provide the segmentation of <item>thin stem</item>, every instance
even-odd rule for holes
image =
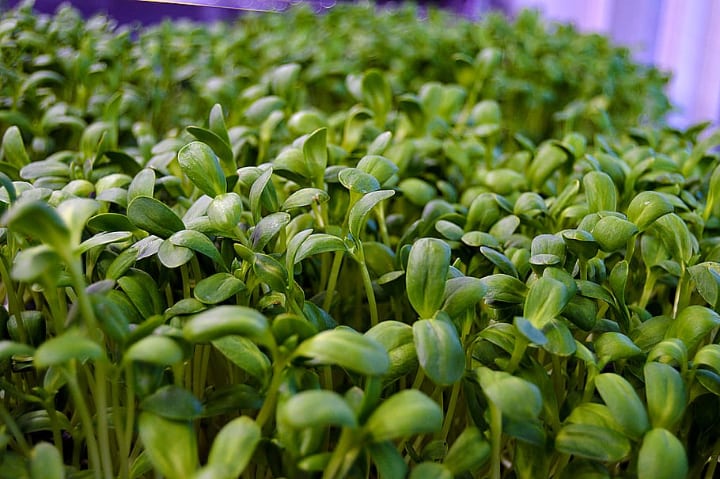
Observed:
[[[119,370],[115,370],[119,373],[115,374],[111,381],[111,392],[113,416],[113,420],[116,440],[120,453],[118,458],[119,462],[119,479],[129,479],[129,467],[127,455],[123,455],[123,445],[125,444],[127,431],[120,415],[121,408],[120,403],[120,383]]]
[[[526,350],[529,343],[525,337],[518,335],[516,338],[512,354],[509,363],[507,367],[506,372],[513,374],[519,365],[520,362],[524,356]]]
[[[29,456],[30,452],[30,448],[22,432],[5,406],[1,401],[0,404],[0,418],[13,436],[20,450],[25,456]]]
[[[681,275],[678,281],[675,293],[672,316],[675,320],[679,311],[684,304],[683,304],[686,274],[686,269],[684,263],[681,263]]]
[[[457,406],[458,400],[460,393],[461,385],[462,381],[457,381],[452,388],[444,423],[441,432],[441,439],[447,440],[449,432],[452,426],[454,419],[455,410]]]
[[[367,267],[363,261],[360,265],[360,268],[364,287],[368,301],[369,308],[370,312],[370,322],[372,328],[377,325],[379,321],[376,300],[373,288],[371,279]]]
[[[111,452],[107,408],[108,401],[107,394],[107,363],[102,359],[95,362],[95,373],[96,377],[95,384],[97,407],[96,413],[98,421],[98,435],[103,471],[106,479],[113,479],[113,468]]]
[[[267,392],[261,408],[255,420],[258,426],[262,429],[275,412],[275,407],[277,400],[278,391],[282,383],[283,375],[283,371],[285,367],[285,361],[277,358],[273,368],[273,375],[272,380]]]
[[[331,457],[322,477],[324,479],[333,479],[346,477],[349,470],[352,466],[361,450],[359,443],[358,433],[348,428],[343,428],[339,441],[336,448]]]
[[[70,372],[63,368],[62,371],[65,377],[72,396],[81,419],[81,423],[85,436],[90,464],[95,479],[102,479],[102,474],[101,469],[102,465],[96,436],[92,426],[93,422],[88,406],[78,384],[76,374]]]
[[[125,418],[125,433],[124,443],[121,444],[121,456],[125,461],[129,462],[131,453],[132,442],[134,430],[135,416],[135,396],[134,373],[132,364],[130,364],[125,368],[126,394],[126,402],[125,407],[126,411]]]
[[[490,422],[491,444],[491,470],[490,479],[500,479],[501,475],[501,467],[502,415],[501,410],[493,403],[489,401]]]
[[[323,303],[323,309],[328,312],[329,312],[332,302],[333,295],[337,284],[344,254],[342,251],[337,251],[334,256],[333,262],[325,291],[325,297]]]

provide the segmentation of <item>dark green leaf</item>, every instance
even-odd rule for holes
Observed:
[[[408,261],[406,271],[406,285],[408,298],[411,304],[420,317],[425,319],[432,317],[437,310],[441,308],[443,301],[447,276],[449,270],[451,251],[449,246],[441,240],[430,238],[421,238],[413,244]]]
[[[249,339],[241,336],[234,336],[230,335],[212,341],[213,346],[217,349],[229,360],[234,364],[258,380],[261,384],[265,385],[269,380],[271,373],[271,364],[269,359],[259,348],[256,344]]]
[[[170,420],[183,421],[190,421],[198,418],[202,412],[202,405],[198,399],[189,391],[183,388],[173,385],[168,385],[159,389],[149,396],[145,397],[140,404],[140,408],[144,411],[149,412]]]
[[[142,229],[161,238],[166,238],[179,231],[185,229],[185,225],[179,217],[167,206],[158,200],[149,197],[139,196],[129,203],[127,211],[127,215],[131,223],[138,228]]]
[[[647,403],[649,416],[653,427],[671,429],[683,416],[687,401],[687,394],[684,382],[679,372],[669,365],[657,362],[649,362],[644,367],[644,373]]]
[[[229,273],[216,273],[199,281],[193,291],[193,295],[200,301],[206,304],[216,304],[224,301],[234,295],[245,289],[245,283]]]
[[[413,325],[413,337],[419,363],[427,375],[432,381],[441,386],[451,385],[460,379],[465,374],[465,354],[457,330],[445,314],[446,318],[424,319],[416,321]]]
[[[559,452],[602,462],[617,462],[629,455],[631,451],[630,441],[621,433],[599,426],[584,424],[568,424],[559,431],[555,439],[555,447]]]

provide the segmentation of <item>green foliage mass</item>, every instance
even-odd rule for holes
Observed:
[[[120,27],[102,16],[84,20],[70,7],[44,17],[25,5],[2,15],[0,38],[0,479],[33,478],[389,478],[458,477],[649,478],[714,477],[720,445],[720,240],[720,134],[700,125],[678,131],[661,123],[670,106],[662,90],[668,78],[653,68],[638,65],[603,37],[582,35],[566,25],[546,25],[535,12],[522,12],[514,22],[492,15],[477,24],[432,10],[423,17],[412,7],[380,11],[373,5],[340,5],[319,15],[301,7],[281,14],[246,14],[233,24],[168,23],[144,29]]]

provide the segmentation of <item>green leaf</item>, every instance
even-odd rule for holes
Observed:
[[[146,397],[141,401],[140,406],[141,410],[155,414],[166,419],[178,421],[189,421],[199,418],[202,412],[202,404],[191,392],[183,388],[173,385],[168,385],[160,388],[151,395]]]
[[[703,365],[704,366],[708,366],[713,369],[715,373],[720,373],[720,345],[716,344],[710,344],[701,348],[695,355],[693,359],[693,365],[696,367]]]
[[[365,156],[357,163],[357,168],[374,176],[381,185],[388,181],[392,176],[398,172],[399,167],[389,159],[379,155],[369,153]],[[391,132],[386,132],[380,135],[375,141],[378,141],[383,135],[387,134],[388,141],[391,136]]]
[[[270,208],[277,202],[276,193],[273,185],[271,179],[273,172],[272,167],[268,167],[258,176],[252,184],[248,197],[250,206],[250,211],[253,217],[253,221],[257,224],[261,220],[262,206],[269,208],[274,212],[277,208]]]
[[[528,319],[532,325],[539,329],[543,329],[545,325],[551,320],[559,316],[572,297],[573,296],[563,282],[547,277],[541,277],[531,285],[524,303],[523,316]]]
[[[611,177],[605,173],[598,171],[592,171],[583,176],[583,184],[585,191],[586,200],[589,207],[589,212],[593,213],[603,211],[616,211],[617,205],[617,190]]]
[[[380,184],[375,177],[357,168],[348,167],[341,170],[338,174],[338,179],[341,184],[350,191],[355,193],[366,194],[380,189]]]
[[[540,391],[536,385],[530,382],[502,371],[495,371],[485,367],[479,367],[475,372],[481,387],[487,398],[499,408],[503,414],[512,419],[522,422],[536,419],[542,410],[542,397]]]
[[[51,444],[46,442],[40,442],[32,449],[30,460],[30,475],[31,479],[63,479],[66,477],[63,459],[57,448]]]
[[[456,329],[447,316],[443,313],[446,318],[428,319],[422,319],[413,323],[413,335],[415,348],[419,362],[428,377],[439,386],[447,386],[453,384],[462,378],[465,372],[465,354]]]
[[[391,197],[395,194],[394,190],[381,190],[369,192],[365,194],[354,204],[350,210],[348,218],[348,225],[351,234],[359,239],[361,234],[364,231],[369,213],[382,201]]]
[[[251,338],[268,339],[270,332],[269,324],[267,318],[256,310],[244,306],[222,305],[199,313],[186,322],[183,328],[183,335],[190,342],[203,342],[210,341],[230,335],[245,336]]]
[[[104,355],[103,348],[97,343],[88,338],[76,330],[69,330],[58,336],[50,339],[41,344],[35,352],[33,359],[35,367],[39,369],[55,366],[62,365],[72,360],[83,361],[101,359]]]
[[[319,204],[327,202],[330,198],[330,197],[326,191],[316,188],[303,188],[293,193],[286,199],[281,207],[282,210],[287,211],[292,209],[305,207],[314,204]]]
[[[220,131],[215,131],[195,126],[188,126],[185,130],[205,145],[209,146],[219,159],[224,172],[226,174],[233,172],[234,160],[234,154],[229,144],[226,130],[223,136]],[[225,126],[221,117],[223,130]]]
[[[402,376],[414,370],[417,366],[418,362],[413,335],[413,328],[409,325],[391,320],[387,320],[381,322],[366,332],[365,335],[377,341],[382,344],[388,353],[390,360],[390,368],[386,376],[386,380],[391,380]]]
[[[3,219],[10,231],[14,231],[46,244],[62,255],[70,249],[71,231],[56,210],[43,201],[17,201],[8,211]]]
[[[255,451],[262,438],[261,428],[250,418],[243,416],[234,419],[225,424],[213,441],[208,458],[208,465],[212,466],[217,465],[224,466],[227,474],[226,479],[237,478],[249,465]]]
[[[0,340],[0,361],[3,361],[16,355],[23,356],[31,356],[35,349],[28,345],[12,341],[6,340]]]
[[[14,259],[11,275],[13,279],[20,281],[31,282],[42,281],[44,275],[58,275],[62,268],[60,256],[45,244],[19,250]]]
[[[639,439],[650,427],[647,413],[645,408],[631,384],[624,378],[614,373],[605,373],[598,375],[595,379],[595,385],[600,395],[610,410],[625,434],[634,439]]]
[[[141,339],[137,342],[131,345],[125,353],[124,360],[129,361],[138,361],[153,364],[160,366],[168,366],[176,364],[183,360],[184,355],[181,346],[174,340],[166,336],[152,335]]]
[[[406,269],[406,285],[408,298],[412,306],[422,319],[431,318],[437,310],[441,308],[444,299],[445,285],[450,264],[451,254],[450,248],[444,241],[432,238],[421,238],[414,243],[410,251]]]
[[[141,412],[138,421],[138,429],[140,438],[154,468],[169,479],[191,479],[198,465],[198,453],[196,439],[196,434],[190,422],[173,421],[149,412]],[[172,447],[168,447],[169,439],[172,443]]]
[[[422,462],[413,468],[410,475],[410,479],[423,479],[427,478],[440,479],[453,479],[453,474],[445,465],[434,462]]]
[[[241,220],[243,211],[242,197],[233,191],[225,194],[218,195],[209,203],[207,210],[207,215],[211,225],[219,230],[224,232],[228,231],[234,233],[234,229]]]
[[[696,238],[690,231],[687,224],[681,217],[674,213],[669,213],[657,219],[653,225],[653,229],[657,231],[660,238],[665,246],[671,254],[674,260],[682,264],[687,264],[698,249],[698,243]]]
[[[277,212],[264,217],[257,223],[251,234],[250,239],[252,246],[255,251],[262,251],[272,238],[280,232],[290,221],[290,215],[283,212]]]
[[[631,443],[625,436],[620,433],[604,427],[586,424],[569,424],[562,427],[555,439],[555,447],[559,452],[602,462],[617,462],[628,456],[631,451]]]
[[[668,330],[666,334],[666,338],[670,338],[675,337],[681,340],[692,354],[713,329],[720,325],[720,315],[716,312],[706,307],[697,305],[691,305],[681,310]]]
[[[673,212],[674,208],[671,202],[661,193],[653,191],[644,191],[637,194],[630,203],[627,210],[628,220],[634,223],[638,228],[640,232],[644,231],[654,223],[660,217]]]
[[[437,190],[433,185],[419,178],[413,177],[403,179],[398,185],[398,189],[402,192],[403,197],[407,199],[412,204],[423,207],[437,196]]]
[[[673,479],[686,477],[689,469],[687,455],[682,442],[670,432],[661,428],[655,428],[647,433],[643,439],[638,455],[638,479]]]
[[[205,234],[192,230],[183,230],[175,233],[167,239],[174,245],[187,248],[204,255],[210,258],[224,270],[227,271],[227,267],[220,253],[213,243]]]
[[[644,365],[644,373],[647,403],[649,416],[653,427],[658,428],[672,429],[674,425],[678,423],[684,414],[688,398],[684,382],[679,372],[667,364],[656,362],[650,362]]]
[[[384,347],[375,340],[348,329],[334,329],[324,331],[304,341],[298,346],[293,354],[294,358],[307,358],[310,364],[325,364],[336,365],[358,373],[372,376],[385,374],[390,366],[388,354]]]
[[[305,158],[306,167],[316,187],[321,188],[324,182],[324,175],[328,160],[327,145],[327,128],[319,128],[307,137],[303,145],[303,154]]]
[[[339,251],[346,251],[347,248],[345,243],[340,237],[322,233],[310,234],[299,246],[294,257],[294,265],[309,257],[326,252]]]
[[[600,365],[605,365],[611,362],[629,358],[642,354],[642,350],[629,338],[624,334],[617,332],[606,332],[597,337],[594,343],[596,353],[600,361]]]
[[[156,179],[155,170],[149,168],[145,168],[136,175],[128,187],[127,196],[128,203],[140,196],[153,197]]]
[[[86,252],[93,248],[119,242],[126,241],[132,237],[132,233],[128,231],[110,231],[112,232],[99,233],[91,237],[84,241],[76,248],[76,252],[81,254]]]
[[[368,105],[375,115],[376,123],[380,128],[385,122],[385,117],[391,108],[392,102],[392,92],[390,84],[381,71],[375,69],[371,69],[363,76],[361,86],[363,101]]]
[[[258,280],[268,285],[272,290],[284,293],[288,288],[288,273],[283,264],[271,256],[259,253],[255,253],[253,258],[252,269]]]
[[[157,252],[158,258],[163,265],[167,268],[174,269],[188,263],[194,256],[193,250],[185,247],[175,245],[168,239],[162,241]]]
[[[367,447],[370,456],[376,467],[380,477],[389,479],[402,478],[407,477],[408,467],[402,455],[391,441],[370,443]]]
[[[608,252],[614,252],[619,250],[624,247],[631,238],[639,231],[637,226],[629,221],[617,217],[612,215],[601,217],[590,232],[602,250]]]
[[[20,130],[17,125],[12,125],[4,132],[2,143],[2,150],[5,160],[19,170],[24,166],[30,163],[30,158],[29,158],[25,148]]]
[[[141,196],[134,199],[129,204],[127,210],[127,216],[131,223],[136,227],[144,230],[161,238],[165,239],[177,232],[186,229],[183,221],[165,204],[154,198]]]
[[[197,300],[207,304],[216,304],[221,303],[227,299],[245,289],[245,283],[229,273],[216,273],[200,280],[193,291],[193,295]]]
[[[452,278],[446,281],[443,303],[441,309],[447,313],[451,318],[456,319],[463,313],[477,304],[482,301],[487,291],[486,285],[478,278],[464,276],[456,278]]]
[[[491,306],[498,304],[502,305],[506,303],[517,304],[521,303],[525,301],[526,295],[528,289],[524,282],[512,276],[501,274],[495,274],[483,277],[481,280],[487,289],[485,297],[485,302]]]
[[[116,280],[120,287],[128,296],[133,304],[145,319],[155,314],[161,314],[165,306],[164,301],[160,294],[158,286],[149,274],[141,270],[132,269],[124,276]]]
[[[570,356],[574,354],[576,350],[576,343],[571,331],[564,320],[552,319],[543,326],[542,332],[547,339],[546,343],[542,344],[543,349],[551,353],[560,356]]]
[[[209,146],[202,142],[194,141],[183,147],[178,153],[178,162],[184,174],[192,181],[194,185],[204,193],[211,197],[226,193],[226,178],[219,161],[215,153]]]
[[[717,307],[720,301],[720,265],[715,262],[703,262],[690,267],[688,270],[698,292],[709,305],[713,309]]]
[[[357,427],[357,422],[355,414],[343,397],[333,391],[319,390],[306,390],[298,393],[289,398],[278,410],[279,420],[297,429],[320,427],[328,426]]]
[[[256,344],[249,339],[241,336],[226,336],[212,341],[213,346],[218,350],[229,360],[234,364],[258,380],[263,386],[268,382],[271,375],[271,364],[269,359],[259,348]]]
[[[482,466],[490,458],[491,450],[490,444],[479,429],[475,427],[468,427],[459,435],[451,447],[443,460],[443,464],[456,476],[464,472],[470,471],[471,472]]]
[[[364,429],[370,437],[373,442],[377,442],[410,436],[416,434],[437,432],[441,427],[443,419],[442,411],[438,405],[422,392],[412,389],[405,389],[384,400],[373,412],[365,424]]]

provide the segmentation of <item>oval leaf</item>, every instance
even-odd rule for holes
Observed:
[[[327,364],[336,365],[365,375],[381,375],[386,373],[390,366],[388,354],[384,347],[375,340],[348,329],[335,329],[322,332],[302,342],[294,352],[293,357],[309,358],[310,364]]]

